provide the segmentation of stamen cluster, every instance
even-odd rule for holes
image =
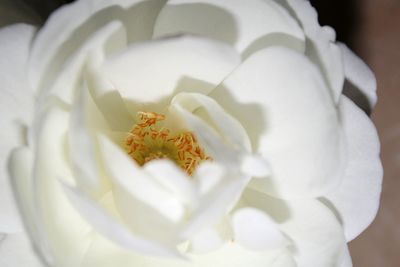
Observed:
[[[133,127],[126,139],[126,145],[128,154],[141,166],[154,159],[168,158],[173,161],[185,171],[188,175],[192,175],[200,163],[211,158],[205,154],[205,150],[201,147],[193,133],[189,131],[185,131],[173,134],[172,134],[170,130],[162,126],[162,122],[166,119],[165,115],[152,112],[138,112],[138,118],[139,122]]]

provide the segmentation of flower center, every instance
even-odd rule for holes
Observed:
[[[192,132],[186,131],[180,132],[172,135],[169,129],[162,127],[162,122],[166,119],[165,115],[152,112],[138,112],[139,123],[135,124],[126,139],[126,148],[129,155],[141,166],[152,160],[157,159],[167,158],[173,161],[189,175],[192,175],[200,163],[211,158],[205,154],[204,150],[199,144]]]

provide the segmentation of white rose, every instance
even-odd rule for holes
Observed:
[[[335,33],[331,28],[318,26],[316,12],[307,1],[297,0],[172,0],[167,2],[162,0],[82,0],[57,10],[42,29],[27,25],[16,25],[0,30],[1,105],[2,111],[0,236],[2,240],[0,266],[39,266],[84,267],[129,266],[142,267],[227,266],[231,267],[300,266],[352,266],[346,243],[362,232],[374,219],[378,207],[382,174],[377,134],[368,116],[343,93],[349,84],[369,101],[362,107],[370,110],[376,102],[374,75],[344,44],[335,43]],[[15,212],[5,171],[6,157],[15,145],[8,162],[10,179],[23,221]],[[23,227],[29,235],[36,253],[29,247]]]

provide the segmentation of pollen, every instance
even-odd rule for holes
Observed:
[[[192,132],[188,131],[184,131],[176,133],[171,133],[171,131],[163,126],[166,117],[165,115],[152,112],[137,112],[138,123],[134,125],[126,139],[125,145],[128,154],[141,166],[152,160],[167,158],[174,162],[189,175],[192,175],[200,163],[211,159],[205,152]]]

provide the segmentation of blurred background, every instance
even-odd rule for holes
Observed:
[[[311,0],[312,4],[318,9],[321,25],[329,25],[336,29],[338,40],[345,43],[369,64],[377,76],[379,101],[372,117],[378,129],[381,141],[383,166],[385,171],[381,204],[377,218],[369,228],[355,240],[350,243],[350,249],[355,267],[400,267],[400,112],[400,0]],[[8,18],[0,17],[0,27],[13,22],[27,22],[42,23],[55,8],[61,5],[73,1],[69,0],[0,0],[0,13],[7,9]],[[29,7],[34,7],[34,13]],[[15,8],[17,2],[19,7]]]

